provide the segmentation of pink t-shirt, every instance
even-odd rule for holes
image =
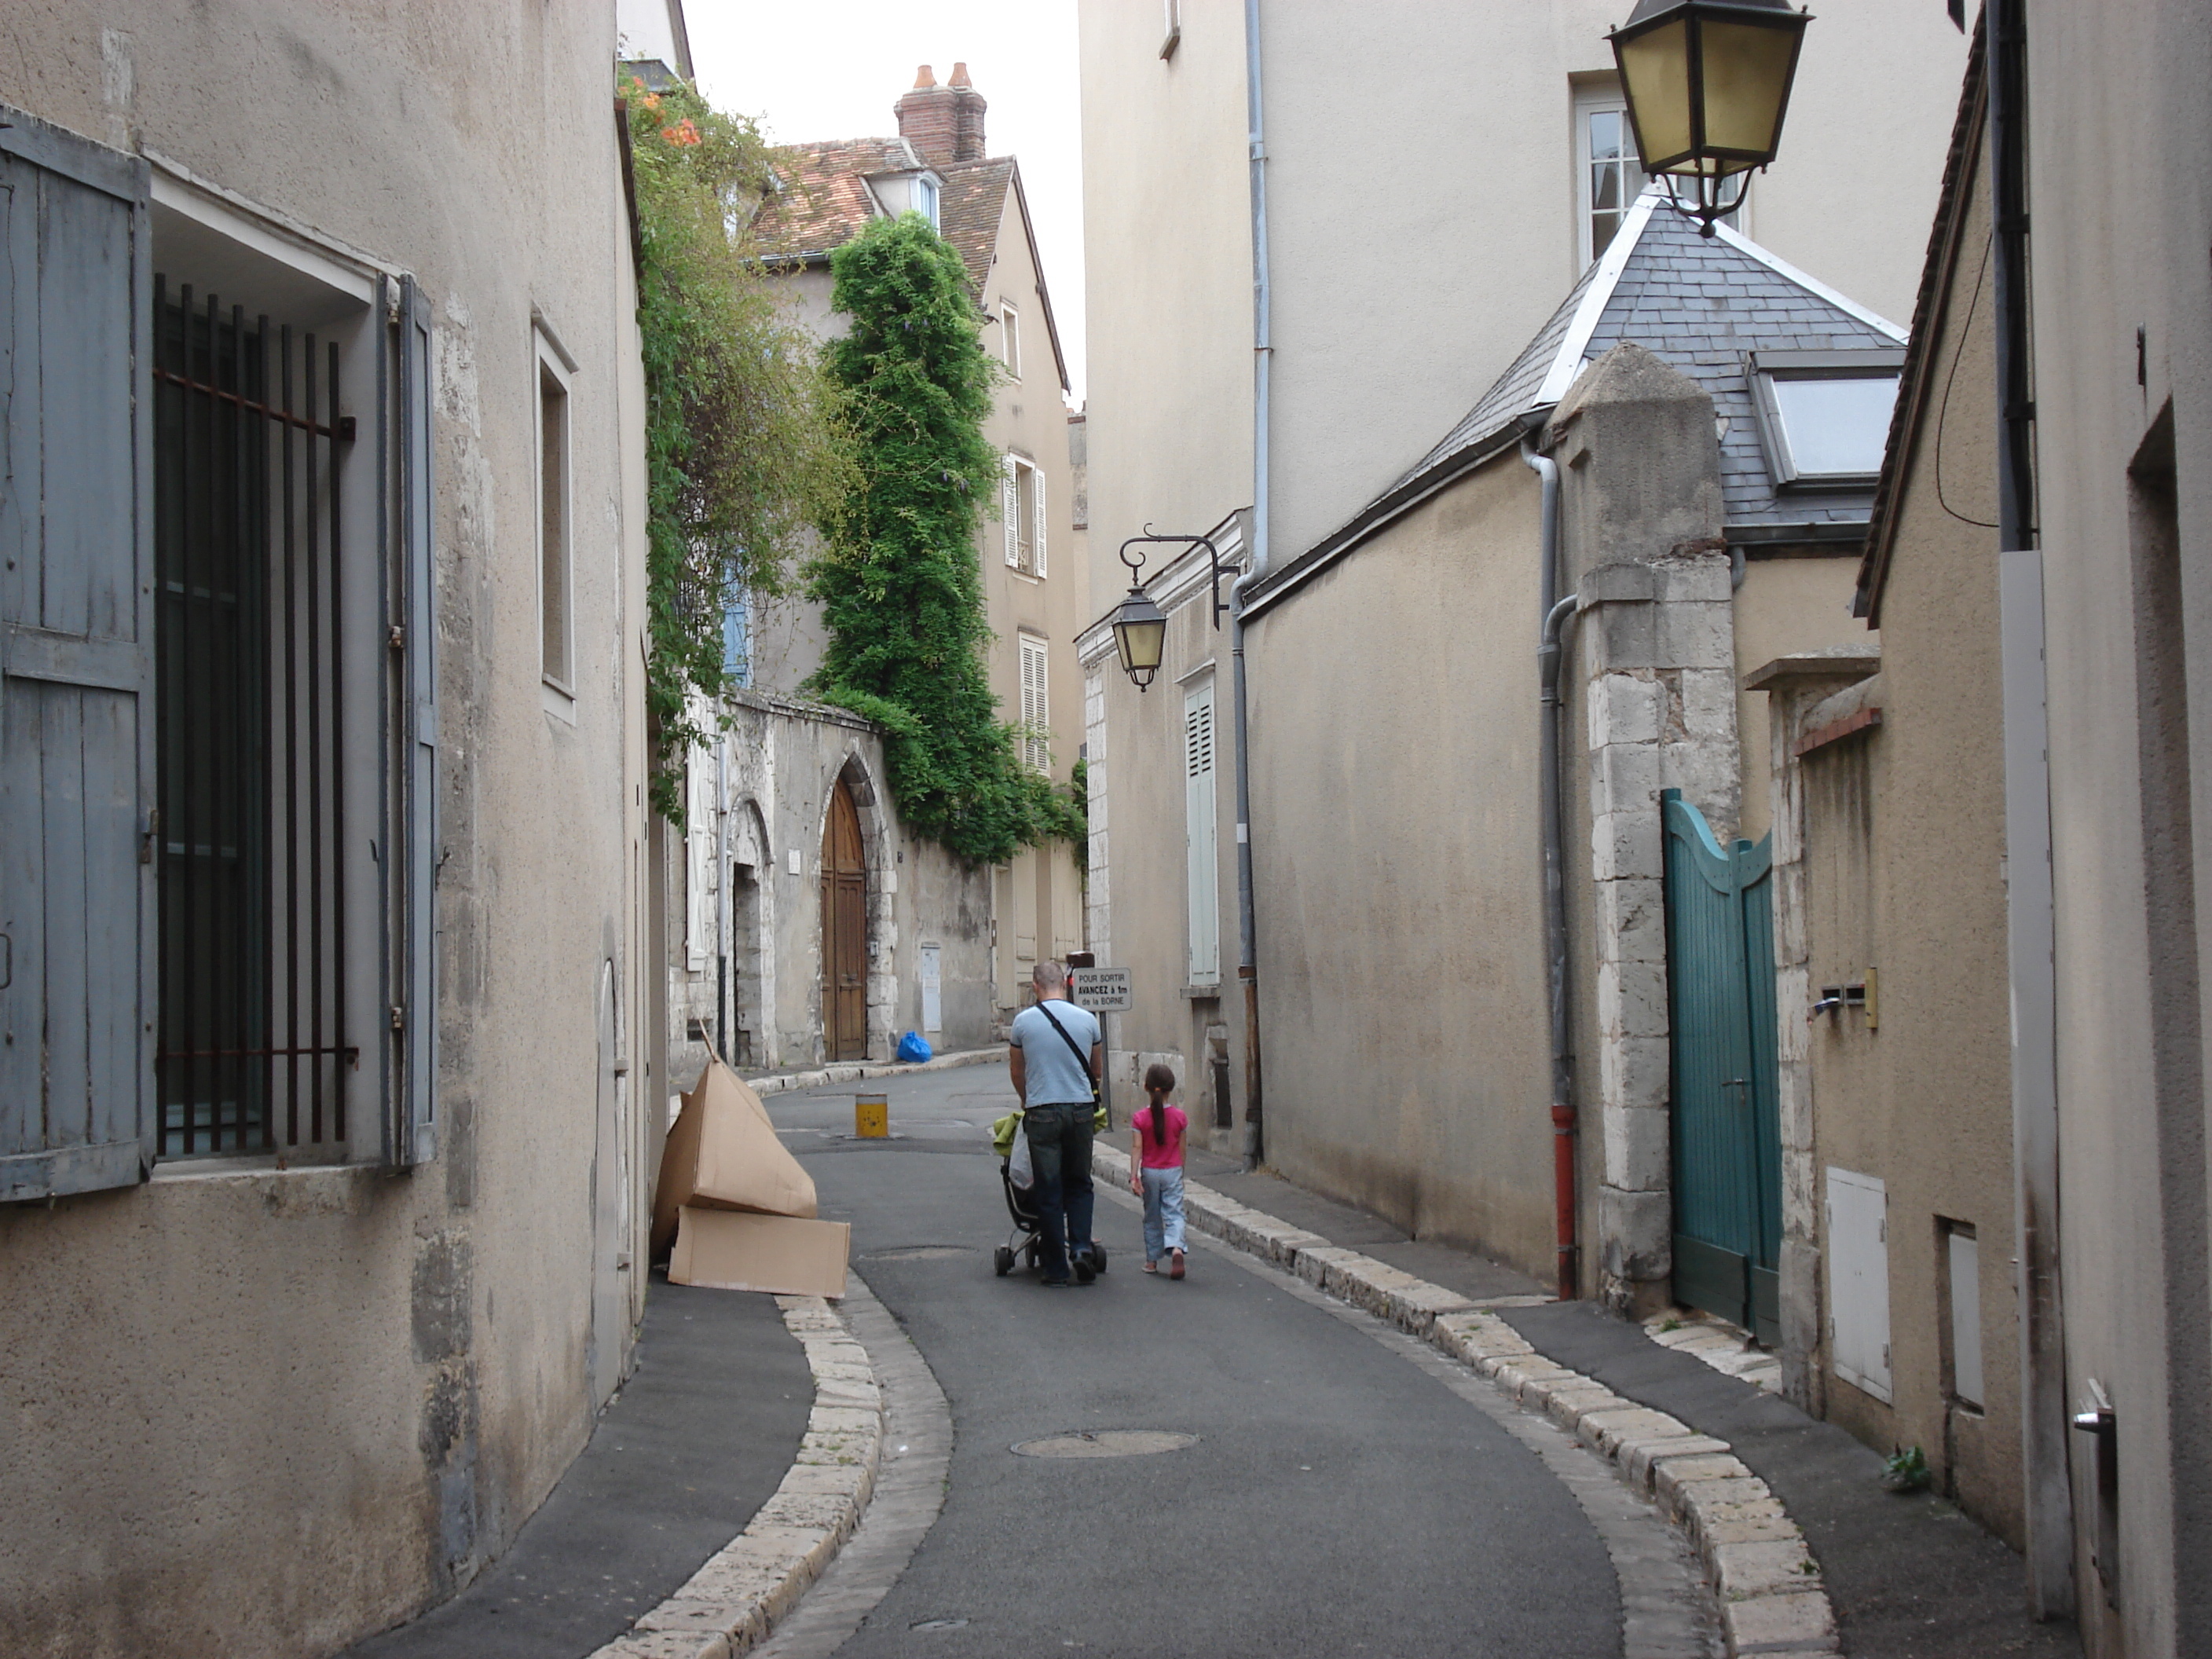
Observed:
[[[1166,1106],[1167,1142],[1163,1146],[1152,1133],[1154,1110],[1149,1101],[1134,1110],[1133,1123],[1140,1137],[1143,1169],[1166,1169],[1181,1167],[1183,1162],[1183,1139],[1188,1122],[1187,1115],[1181,1108],[1170,1104]]]

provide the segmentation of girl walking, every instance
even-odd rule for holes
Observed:
[[[1167,1065],[1156,1063],[1148,1067],[1144,1081],[1149,1103],[1133,1115],[1130,1187],[1144,1201],[1144,1232],[1147,1273],[1158,1273],[1162,1255],[1169,1257],[1168,1276],[1176,1280],[1185,1277],[1184,1139],[1188,1123],[1187,1114],[1167,1100],[1176,1086],[1176,1075]]]

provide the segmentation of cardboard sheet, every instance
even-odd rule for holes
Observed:
[[[669,1269],[670,1283],[708,1287],[838,1298],[845,1293],[850,1224],[684,1206],[679,1210],[679,1226]]]
[[[672,1249],[678,1237],[679,1211],[685,1206],[738,1210],[805,1218],[817,1214],[816,1191],[811,1177],[783,1146],[758,1095],[719,1059],[711,1059],[694,1089],[682,1097],[683,1106],[666,1138],[654,1200],[652,1254],[657,1260]]]

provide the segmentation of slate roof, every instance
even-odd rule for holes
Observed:
[[[1586,365],[1622,342],[1634,340],[1668,362],[1707,391],[1726,426],[1720,445],[1725,525],[1752,537],[1795,526],[1863,526],[1869,519],[1874,491],[1778,494],[1773,487],[1754,412],[1746,354],[1759,350],[1897,349],[1906,333],[1725,227],[1708,240],[1654,187],[1638,199],[1602,258],[1588,269],[1526,349],[1439,443],[1338,531],[1274,573],[1255,591],[1255,600],[1294,584],[1304,572],[1334,560],[1452,473],[1514,440],[1560,400]]]

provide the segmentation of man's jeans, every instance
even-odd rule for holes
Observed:
[[[1041,1217],[1045,1279],[1063,1281],[1071,1277],[1066,1241],[1073,1238],[1081,1249],[1091,1242],[1094,1205],[1092,1178],[1092,1103],[1085,1102],[1079,1104],[1042,1104],[1029,1108],[1024,1124],[1030,1140],[1034,1172],[1033,1196]]]

